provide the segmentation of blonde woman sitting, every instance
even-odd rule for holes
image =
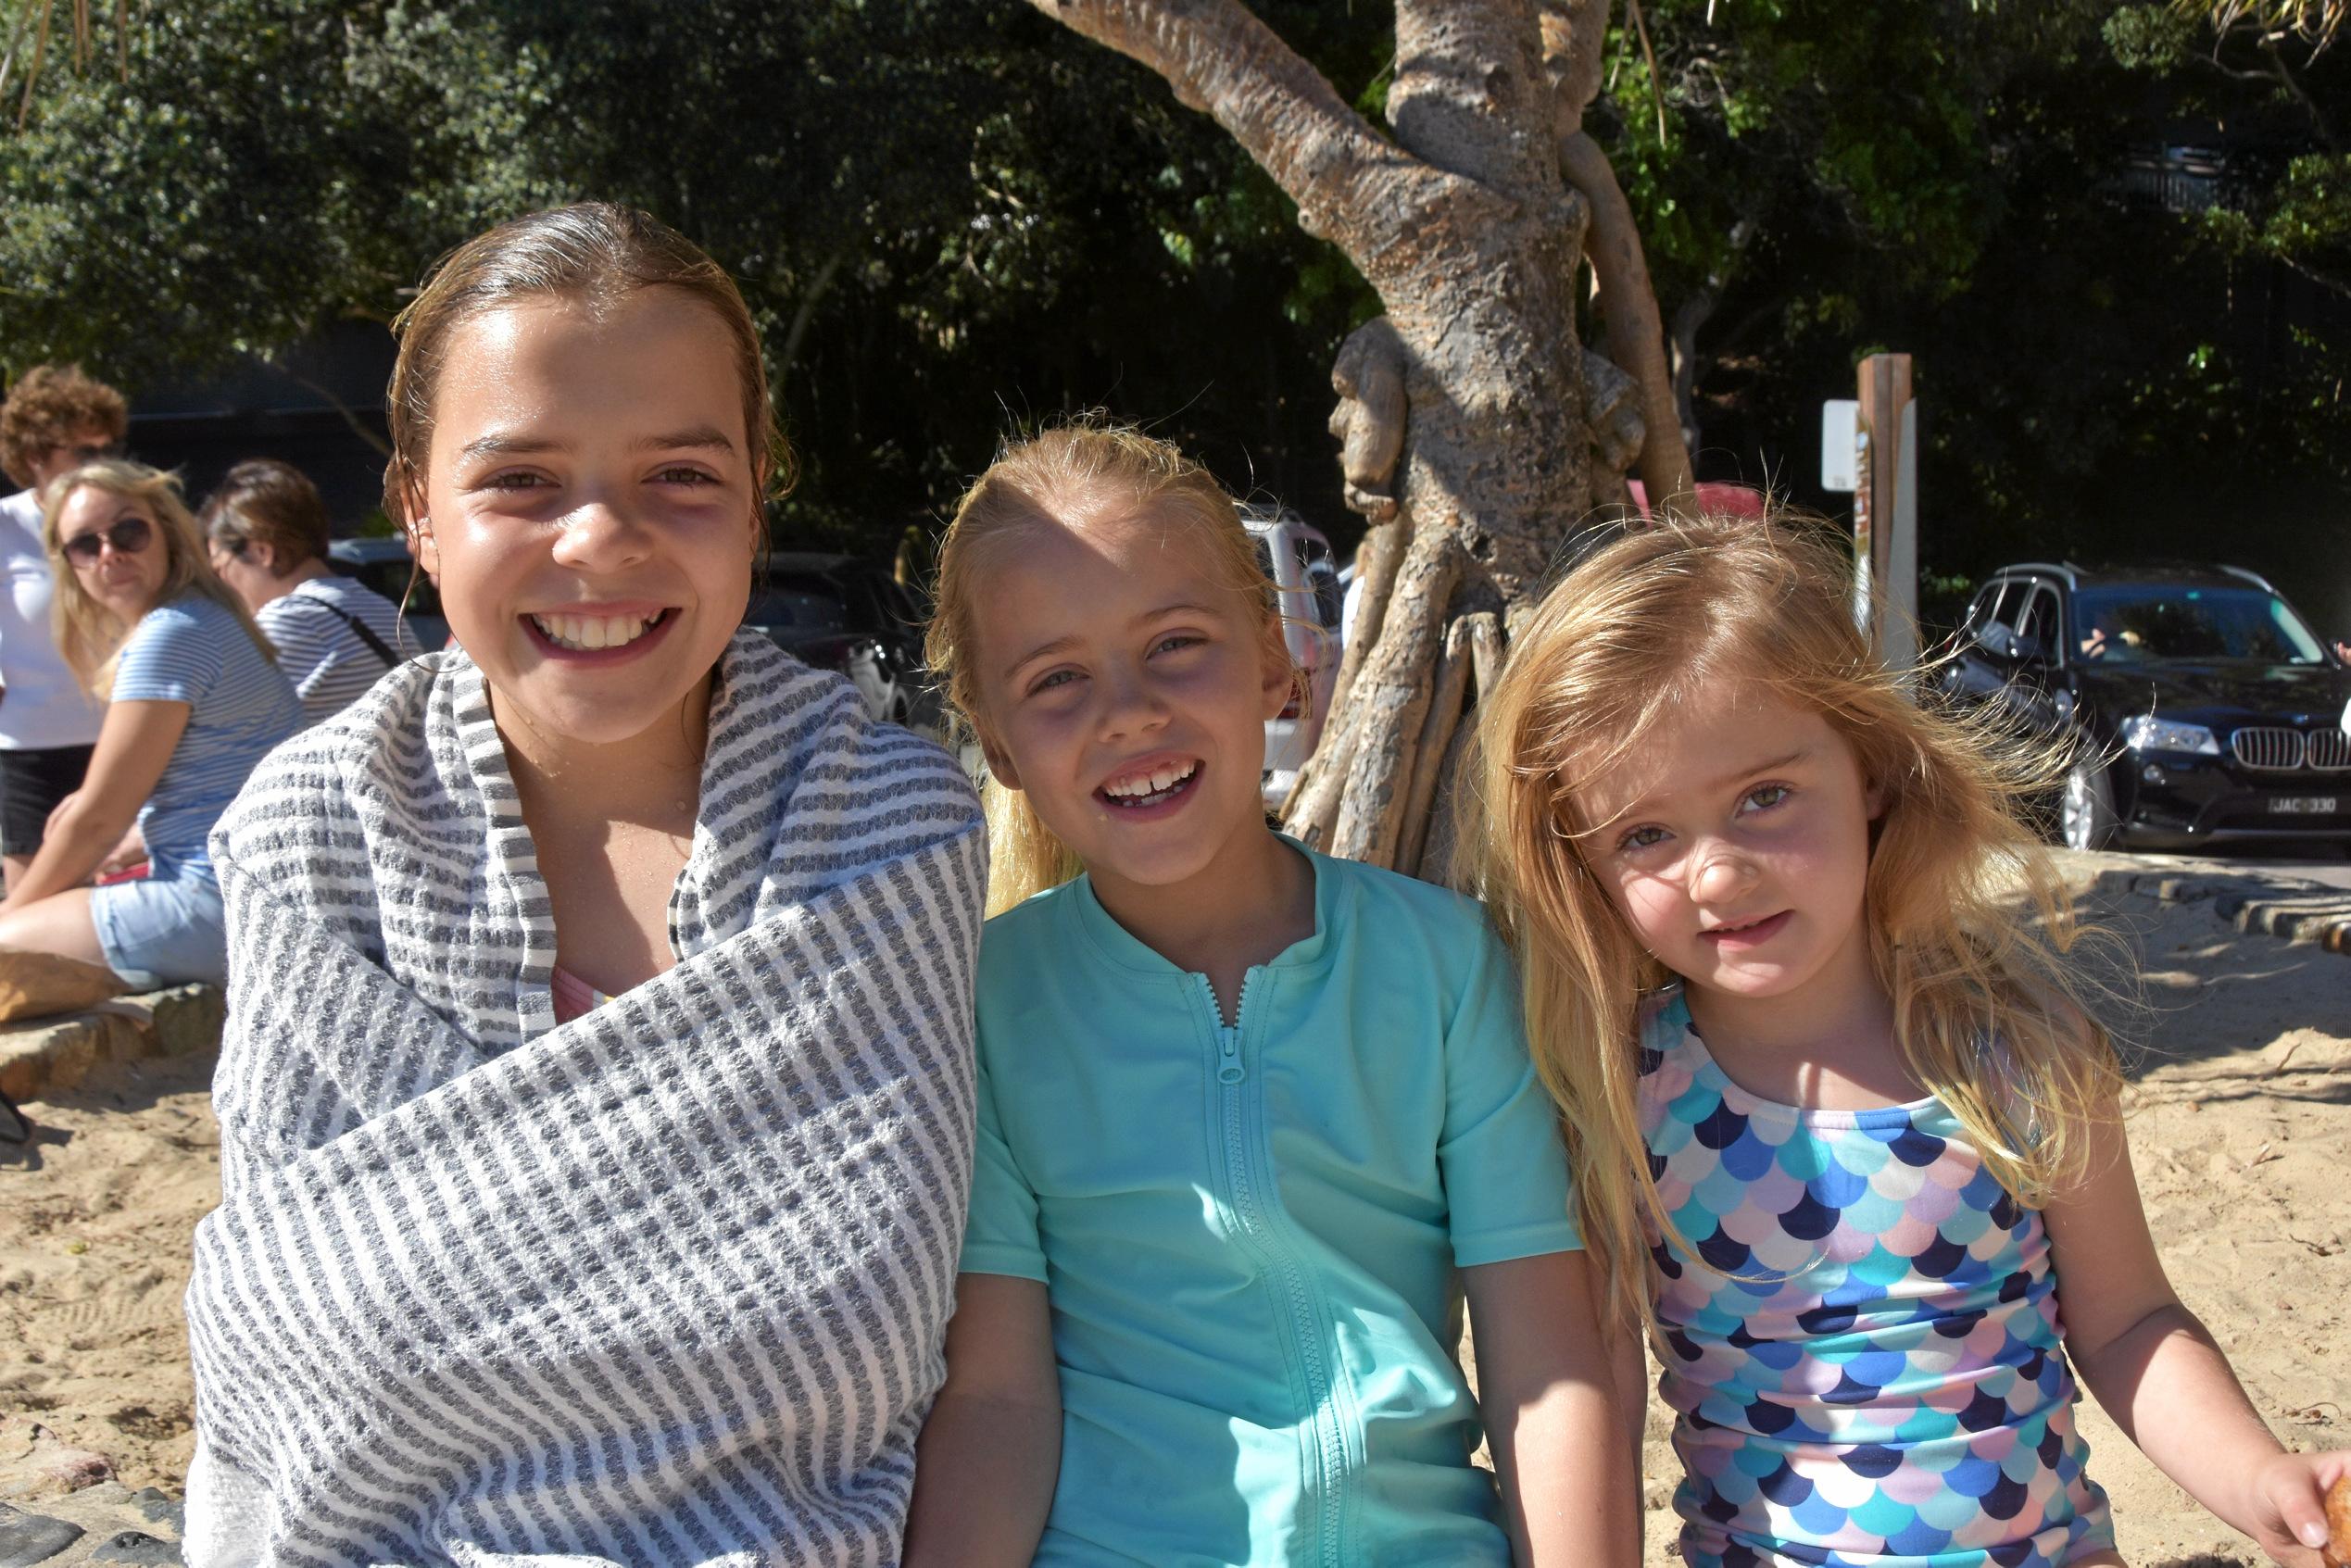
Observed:
[[[108,966],[134,987],[226,978],[221,900],[206,846],[211,829],[261,757],[302,725],[302,707],[250,614],[208,566],[204,542],[171,475],[130,461],[100,460],[57,476],[43,493],[44,543],[57,580],[53,610],[58,648],[82,685],[108,705],[83,785],[55,809],[39,852],[0,907],[0,948],[44,951]],[[135,824],[150,856],[146,877],[100,887],[87,884]]]

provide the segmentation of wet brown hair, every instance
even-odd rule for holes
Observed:
[[[605,308],[649,287],[678,289],[712,308],[734,342],[755,497],[767,498],[789,487],[791,458],[775,422],[755,323],[732,277],[691,241],[638,209],[593,201],[541,211],[501,223],[453,250],[434,266],[417,297],[393,321],[399,347],[388,392],[386,416],[394,451],[384,477],[385,512],[411,533],[424,487],[438,380],[450,333],[467,321],[521,301],[551,297]]]

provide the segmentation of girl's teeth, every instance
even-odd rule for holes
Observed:
[[[1156,770],[1149,775],[1117,782],[1104,787],[1104,792],[1116,798],[1142,801],[1163,795],[1176,785],[1188,779],[1196,771],[1197,764],[1188,764],[1176,768]]]
[[[641,636],[657,616],[633,616],[621,617],[534,616],[534,621],[548,639],[560,646],[575,650],[590,651],[622,646]]]

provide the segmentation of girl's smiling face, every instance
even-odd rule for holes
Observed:
[[[650,288],[594,305],[560,297],[532,299],[484,312],[449,331],[434,391],[422,513],[414,521],[420,558],[439,589],[454,636],[490,681],[502,718],[520,718],[542,734],[600,745],[629,739],[674,718],[702,688],[747,607],[760,512],[733,340],[715,311],[675,289]]]
[[[1218,571],[1213,555],[1185,525],[1113,509],[1075,526],[1045,522],[1000,536],[974,592],[974,650],[984,749],[999,780],[1025,793],[1037,816],[1078,858],[1103,889],[1172,889],[1215,872],[1222,857],[1263,828],[1264,724],[1288,701],[1291,675],[1267,613]]]

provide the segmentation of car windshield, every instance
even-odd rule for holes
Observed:
[[[2153,584],[2081,590],[2075,596],[2074,646],[2082,658],[2102,662],[2179,660],[2247,660],[2283,664],[2323,664],[2322,645],[2280,597],[2254,587],[2195,587]]]

